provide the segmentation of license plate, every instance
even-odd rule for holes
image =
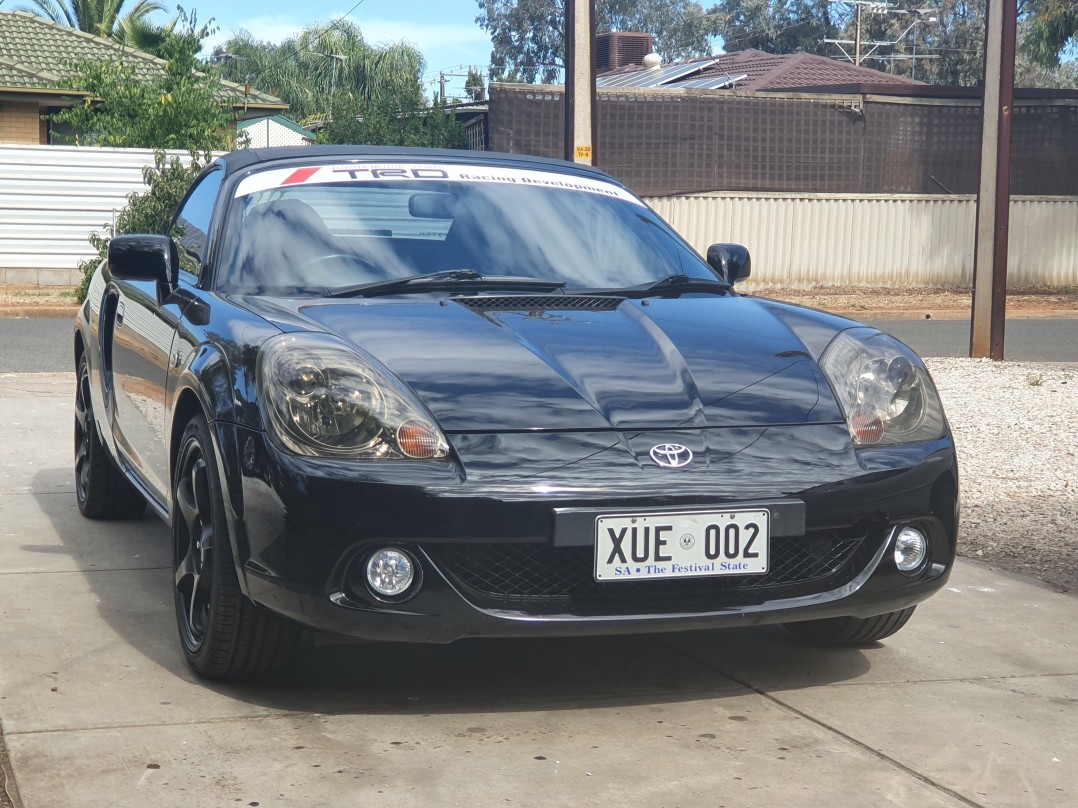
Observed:
[[[749,510],[672,512],[645,514],[600,516],[596,518],[596,547],[594,576],[597,581],[621,581],[726,575],[746,575],[767,573],[769,566],[769,511],[765,509]]]

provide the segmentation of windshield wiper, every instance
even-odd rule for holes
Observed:
[[[333,298],[356,297],[370,297],[436,289],[460,289],[479,290],[508,288],[547,292],[561,289],[566,283],[559,281],[549,281],[518,276],[485,275],[470,269],[455,269],[337,288],[327,288],[324,292],[325,297]]]
[[[678,294],[692,292],[700,292],[724,295],[728,293],[732,286],[726,282],[714,279],[692,277],[684,274],[673,274],[659,280],[640,285],[616,289],[588,290],[587,294],[603,296],[620,296],[628,298],[639,298],[669,294]]]

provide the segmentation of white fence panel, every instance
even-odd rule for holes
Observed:
[[[968,287],[972,285],[976,201],[974,196],[717,193],[648,199],[649,203],[702,254],[710,243],[726,241],[745,244],[753,257],[753,286],[802,287],[852,285],[886,287]],[[1014,197],[1011,204],[1009,284],[1013,286],[1078,285],[1078,197]]]
[[[1008,284],[1013,287],[1046,285],[1078,287],[1078,199],[1051,197],[1015,197],[1011,205],[1011,227],[1009,241]]]
[[[753,255],[753,286],[854,285],[900,287],[969,287],[972,281],[975,198],[968,196],[721,193],[650,199],[649,203],[701,252],[714,241],[743,242]],[[141,171],[154,160],[150,150],[0,145],[0,285],[78,284],[77,262],[93,255],[86,236],[113,220],[131,191],[144,190]],[[1013,286],[1056,285],[1078,286],[1078,198],[1016,197],[1012,200],[1009,283]]]
[[[67,146],[30,146],[0,145],[0,285],[74,285],[81,281],[76,269],[77,262],[94,255],[87,239],[92,230],[102,233],[104,228],[124,206],[129,192],[146,190],[141,174],[144,167],[153,164],[153,151],[137,149],[113,149]],[[185,161],[189,159],[186,152],[170,152]]]

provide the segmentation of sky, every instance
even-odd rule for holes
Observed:
[[[424,76],[428,98],[437,85],[439,72],[467,74],[467,65],[485,67],[490,60],[490,38],[474,21],[478,13],[477,0],[361,0],[357,7],[356,0],[259,0],[255,2],[228,0],[183,0],[184,9],[196,8],[200,23],[212,17],[220,30],[206,41],[205,52],[228,39],[239,29],[247,29],[256,39],[277,43],[312,23],[328,24],[347,12],[348,19],[359,25],[365,39],[372,44],[404,41],[418,48],[426,60],[428,73]],[[449,95],[463,95],[464,77],[448,77],[447,90]],[[154,19],[171,18],[175,12],[172,3],[166,1],[168,16],[157,14]]]

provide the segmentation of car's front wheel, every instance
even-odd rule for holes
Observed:
[[[80,511],[85,517],[96,519],[134,518],[143,514],[146,507],[146,500],[114,465],[98,434],[91,396],[91,380],[88,360],[84,352],[79,359],[77,371],[77,384],[74,405],[75,414],[74,433],[74,471],[77,503]]]
[[[200,414],[192,419],[182,435],[173,478],[175,607],[181,643],[186,659],[198,674],[211,678],[245,678],[268,673],[288,663],[299,641],[299,626],[257,606],[241,593],[225,520],[223,496],[208,424]]]
[[[886,638],[897,632],[908,622],[916,607],[909,607],[905,609],[868,618],[841,617],[788,623],[784,624],[786,628],[797,640],[810,644],[819,645],[864,646]]]

